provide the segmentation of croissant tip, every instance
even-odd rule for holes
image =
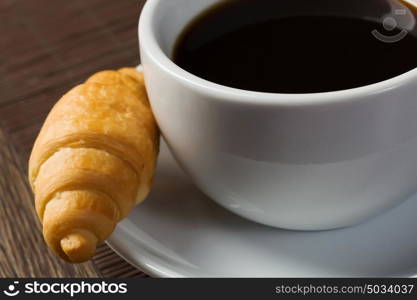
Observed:
[[[95,255],[97,243],[98,241],[95,235],[88,231],[80,230],[69,234],[62,238],[60,242],[61,247],[68,260],[73,263],[80,263],[85,262],[91,259]]]

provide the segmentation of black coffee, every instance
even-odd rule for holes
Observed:
[[[231,0],[224,1],[204,12],[188,25],[178,39],[173,54],[174,62],[184,69],[197,76],[216,83],[231,87],[255,91],[281,93],[308,93],[340,90],[363,86],[391,78],[417,67],[417,36],[413,22],[417,20],[415,8],[400,1],[387,0]],[[397,5],[394,12],[392,4]]]

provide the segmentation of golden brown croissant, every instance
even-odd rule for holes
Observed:
[[[147,99],[142,74],[131,68],[126,68],[118,71],[103,71],[92,76],[83,84],[76,87],[61,98],[53,108],[46,120],[36,141],[29,162],[29,180],[35,195],[35,204],[37,213],[43,225],[43,234],[50,248],[63,258],[71,262],[84,262],[94,255],[97,244],[105,240],[113,231],[117,222],[128,215],[134,205],[142,201],[149,192],[155,167],[159,144],[159,133]]]

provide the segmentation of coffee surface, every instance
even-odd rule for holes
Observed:
[[[292,9],[290,14],[286,15],[284,7],[292,0],[235,0],[223,2],[202,13],[187,26],[179,37],[174,48],[173,59],[176,64],[187,71],[199,77],[225,86],[254,91],[278,93],[309,93],[341,90],[363,86],[389,79],[417,67],[417,37],[413,31],[405,31],[393,19],[373,19],[357,16],[338,14],[321,14],[319,6],[314,13],[297,12]],[[413,12],[411,17],[415,18],[415,9],[410,6]],[[332,2],[342,1],[346,7],[348,1],[334,0]],[[317,1],[322,4],[327,1]],[[381,3],[390,1],[380,0]]]

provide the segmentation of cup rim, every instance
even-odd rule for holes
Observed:
[[[142,10],[139,20],[139,26],[138,31],[141,51],[146,51],[147,55],[165,72],[169,74],[187,87],[198,92],[210,96],[207,98],[232,102],[261,105],[282,105],[286,106],[307,105],[313,105],[331,103],[336,103],[340,104],[344,101],[353,101],[362,97],[381,93],[398,88],[417,78],[417,67],[394,77],[372,84],[359,87],[342,90],[324,92],[308,93],[273,93],[253,91],[230,87],[206,80],[195,75],[181,68],[170,58],[164,53],[159,44],[154,33],[154,22],[156,9],[165,0],[148,0]]]

